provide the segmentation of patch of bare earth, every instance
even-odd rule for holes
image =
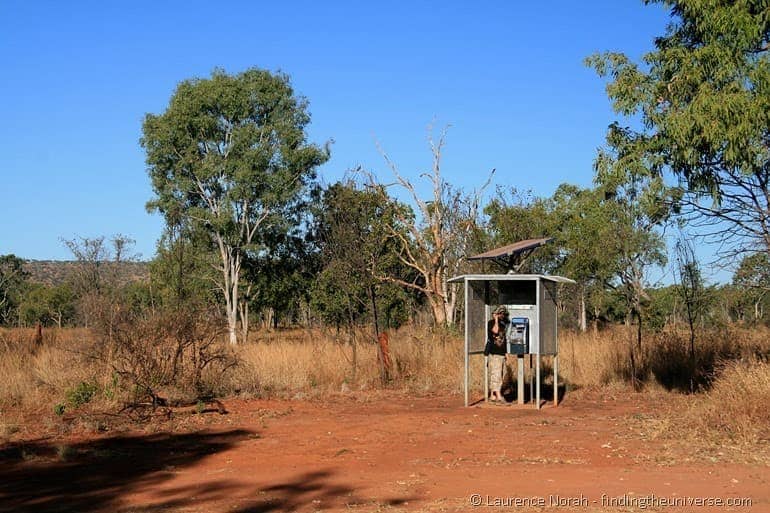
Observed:
[[[223,512],[256,513],[295,511],[627,511],[737,511],[770,512],[770,470],[765,453],[744,456],[732,449],[708,451],[689,442],[656,436],[661,399],[652,394],[613,397],[596,393],[569,394],[559,407],[534,408],[480,405],[463,409],[460,397],[410,397],[384,391],[365,400],[345,395],[319,401],[225,400],[229,414],[177,412],[171,421],[156,422],[142,431],[86,435],[74,428],[65,436],[43,428],[36,433],[27,423],[0,447],[0,511],[147,512]],[[718,505],[738,499],[752,505]]]

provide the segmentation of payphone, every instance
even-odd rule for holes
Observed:
[[[515,317],[510,319],[509,331],[507,335],[508,345],[507,352],[510,354],[514,354],[521,355],[529,353],[529,319],[525,317]]]

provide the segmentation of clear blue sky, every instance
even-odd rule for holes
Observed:
[[[603,81],[583,65],[583,58],[598,51],[620,50],[637,59],[652,48],[652,39],[663,32],[669,16],[662,8],[633,0],[534,2],[228,2],[34,2],[3,0],[0,4],[0,175],[0,252],[35,259],[67,259],[71,256],[58,239],[121,233],[137,239],[136,251],[151,259],[163,224],[159,216],[146,214],[144,206],[152,194],[139,141],[144,113],[162,113],[177,83],[186,78],[208,76],[216,66],[234,73],[253,66],[289,73],[296,91],[309,99],[312,116],[310,139],[322,143],[333,138],[332,158],[319,172],[326,183],[339,179],[346,170],[360,164],[386,179],[390,176],[374,144],[377,139],[406,176],[414,178],[430,166],[426,127],[435,117],[437,125],[451,124],[444,156],[444,173],[451,183],[468,188],[478,186],[492,167],[497,169],[496,182],[549,196],[560,182],[590,185],[593,159],[614,116],[605,95]]]

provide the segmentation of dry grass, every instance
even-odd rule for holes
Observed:
[[[770,443],[770,366],[766,361],[751,360],[747,361],[734,361],[726,363],[708,392],[700,395],[683,411],[671,411],[666,436],[675,438],[682,436],[681,430],[692,439],[718,446],[730,444],[741,446],[763,445],[767,451]]]
[[[700,332],[696,340],[694,364],[690,354],[688,332],[671,330],[647,336],[644,340],[637,364],[643,377],[643,385],[648,392],[658,394],[662,391],[690,392],[691,376],[697,392],[684,399],[669,402],[665,412],[661,412],[658,431],[660,435],[670,439],[688,440],[695,447],[724,447],[727,443],[739,447],[760,447],[766,453],[770,439],[770,331],[765,328],[746,329],[731,327]],[[629,345],[635,341],[633,331],[620,327],[603,332],[582,334],[563,333],[560,341],[563,375],[572,386],[591,388],[626,385],[630,376]]]
[[[89,334],[87,330],[78,329],[66,330],[45,330],[42,344],[38,349],[34,348],[34,329],[17,329],[15,330],[0,330],[0,407],[6,409],[15,407],[30,411],[38,411],[51,408],[57,401],[63,400],[65,391],[73,388],[83,381],[93,381],[103,372],[98,367],[82,358],[82,350]]]
[[[644,336],[641,352],[636,347],[634,328],[617,327],[606,331],[585,333],[563,332],[560,336],[560,353],[562,374],[568,382],[577,387],[595,387],[618,383],[628,383],[631,373],[629,357],[630,346],[634,346],[636,357],[637,372],[646,386],[659,386],[669,390],[690,391],[691,375],[696,389],[708,389],[723,367],[725,362],[756,359],[763,361],[770,359],[770,330],[765,328],[745,329],[734,327],[721,329],[705,330],[699,333],[695,345],[695,361],[691,359],[688,332],[676,330],[669,330]]]
[[[393,370],[391,382],[381,384],[376,349],[371,333],[358,331],[355,344],[343,333],[299,329],[258,334],[237,349],[239,364],[213,385],[217,393],[256,396],[303,397],[334,393],[353,393],[385,387],[415,393],[461,393],[463,345],[459,337],[407,327],[389,335]],[[734,444],[767,444],[770,434],[770,330],[732,328],[701,333],[696,345],[695,373],[700,390],[685,400],[670,402],[675,405],[659,419],[669,427],[661,430],[665,436],[716,443],[729,439]],[[33,352],[33,330],[0,330],[0,409],[7,416],[8,411],[52,412],[55,405],[64,402],[68,391],[87,381],[100,387],[96,405],[107,407],[117,404],[107,394],[112,376],[109,368],[83,357],[91,336],[86,329],[45,330],[43,344]],[[560,333],[560,373],[570,387],[626,390],[629,376],[628,351],[633,334],[622,327],[610,330],[583,334],[564,332]],[[648,392],[688,391],[693,367],[686,333],[670,331],[646,337],[637,361]],[[482,358],[472,358],[474,389],[481,389]]]
[[[230,377],[227,387],[233,390],[256,394],[324,393],[373,389],[382,386],[377,356],[377,347],[372,341],[374,336],[364,331],[357,332],[353,343],[345,333],[337,335],[317,330],[294,330],[269,334],[242,346],[239,351],[241,363],[238,368]],[[386,386],[418,392],[426,392],[438,390],[456,392],[460,390],[462,370],[462,342],[459,338],[405,328],[390,335],[390,350],[393,363],[392,379]]]

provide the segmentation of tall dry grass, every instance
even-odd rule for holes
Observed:
[[[750,359],[726,362],[723,366],[708,392],[702,395],[686,410],[674,414],[669,430],[674,432],[668,434],[675,436],[675,431],[682,427],[695,437],[706,437],[716,444],[722,444],[727,440],[736,444],[763,444],[766,448],[770,442],[770,366],[766,360]]]
[[[689,392],[694,385],[697,393],[690,395],[686,401],[674,401],[661,415],[664,427],[660,431],[663,436],[675,439],[687,439],[693,443],[713,447],[728,443],[755,448],[762,446],[765,451],[770,440],[770,331],[766,328],[751,328],[730,327],[699,332],[696,340],[694,362],[690,353],[689,332],[670,330],[647,336],[643,341],[642,350],[637,353],[637,374],[641,374],[643,385],[649,389]],[[560,351],[564,364],[560,366],[567,382],[576,387],[598,388],[612,384],[627,386],[630,377],[629,346],[635,343],[635,333],[621,327],[598,333],[566,333],[561,336]]]
[[[382,387],[376,347],[373,335],[363,330],[357,332],[353,338],[343,333],[335,334],[318,329],[284,331],[257,338],[239,349],[240,365],[230,376],[224,387],[229,390],[257,394],[328,393],[332,392],[369,390]],[[459,392],[461,385],[463,355],[461,338],[408,327],[389,334],[389,347],[393,365],[390,382],[384,386],[419,392],[440,391]]]
[[[297,329],[256,334],[249,342],[237,348],[238,365],[222,376],[212,377],[211,386],[218,395],[274,396],[287,397],[361,392],[384,387],[416,393],[459,393],[462,389],[463,367],[463,344],[460,337],[406,326],[390,335],[390,350],[393,363],[392,380],[384,385],[380,380],[376,346],[371,333],[364,330],[355,333],[354,342],[344,333]],[[770,438],[770,330],[730,328],[699,333],[695,362],[690,357],[687,333],[672,330],[646,337],[638,354],[637,368],[647,388],[689,392],[691,374],[695,376],[699,391],[670,414],[669,423],[674,431],[683,430],[719,438],[726,436],[741,443],[757,443]],[[116,406],[116,394],[108,394],[113,370],[103,361],[89,359],[87,351],[93,337],[87,330],[77,329],[45,330],[43,344],[35,350],[33,330],[0,330],[0,411],[12,408],[34,411],[49,411],[67,398],[67,392],[86,382],[96,385],[101,406]],[[570,388],[600,388],[610,385],[627,386],[630,374],[628,353],[634,333],[619,327],[597,333],[561,332],[560,337],[560,375]],[[472,385],[477,391],[482,388],[483,358],[472,357]]]
[[[34,343],[35,334],[33,329],[0,329],[0,408],[19,408],[31,411],[37,411],[50,408],[56,402],[63,399],[64,393],[85,381],[104,380],[104,369],[95,363],[83,357],[83,351],[91,335],[86,329],[44,330],[42,344],[37,348]]]
[[[725,362],[755,359],[762,361],[770,360],[770,330],[763,328],[746,329],[737,327],[703,330],[696,337],[694,361],[690,353],[689,333],[683,330],[670,329],[659,333],[644,335],[641,350],[636,347],[635,328],[616,327],[605,331],[584,333],[564,332],[560,335],[561,373],[571,385],[582,387],[596,387],[616,383],[628,383],[632,373],[629,355],[632,346],[635,352],[637,376],[648,386],[659,386],[668,390],[689,391],[693,384],[696,389],[707,389],[718,376]]]
[[[353,343],[345,333],[337,335],[320,329],[308,330],[296,329],[259,334],[236,349],[238,365],[223,375],[211,376],[211,387],[218,395],[241,394],[253,396],[286,396],[368,390],[382,387],[375,344],[372,335],[364,330],[357,332]],[[109,390],[114,377],[110,362],[93,358],[93,335],[86,329],[45,329],[43,343],[36,348],[34,342],[34,331],[30,329],[0,329],[0,408],[19,408],[31,411],[50,411],[56,404],[63,403],[68,392],[85,382],[96,385],[103,393],[95,397],[109,404],[117,394]],[[384,386],[416,392],[444,391],[454,393],[461,389],[462,365],[462,339],[441,333],[405,328],[390,335],[390,351],[393,364],[391,380]],[[476,361],[476,385],[480,386],[481,363]],[[184,391],[166,390],[167,395],[184,396]]]

